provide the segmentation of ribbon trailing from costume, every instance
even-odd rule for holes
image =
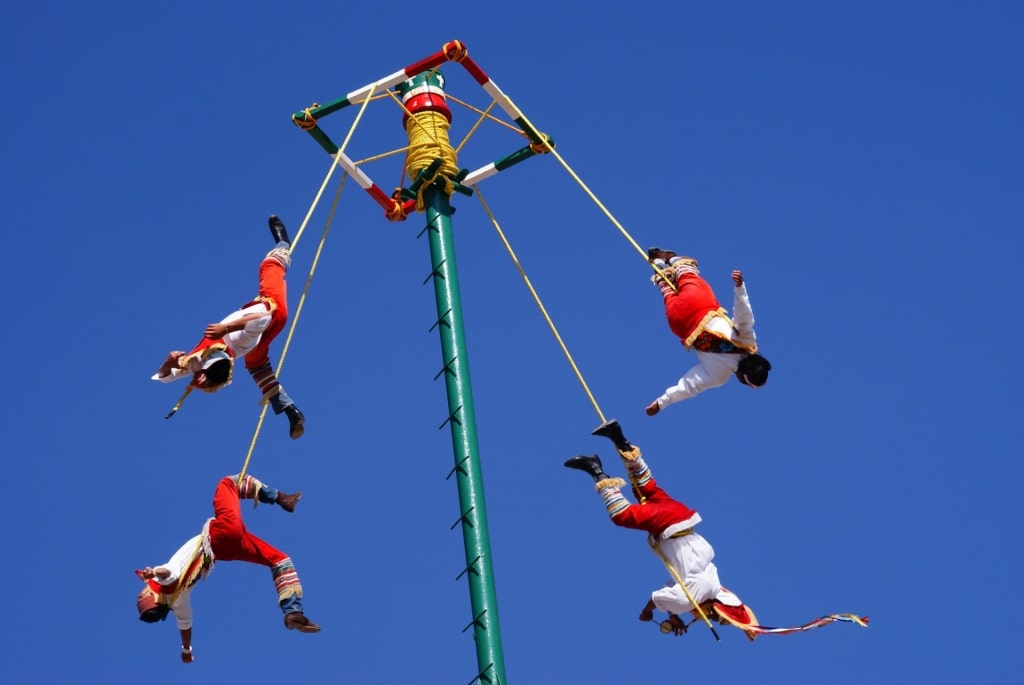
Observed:
[[[835,622],[850,622],[866,628],[869,623],[869,617],[862,617],[848,613],[840,613],[824,616],[799,626],[782,628],[754,625],[744,625],[731,619],[723,614],[717,613],[719,618],[749,633],[764,634],[788,634],[807,631]]]

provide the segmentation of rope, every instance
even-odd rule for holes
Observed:
[[[279,378],[284,361],[316,267],[347,176],[345,173],[340,184],[313,261],[280,358],[276,367],[276,372]],[[367,107],[372,98],[373,93],[372,89],[363,103],[350,129],[338,151],[333,157],[330,167],[291,245],[292,251],[301,237],[331,178]],[[241,470],[238,477],[238,483],[241,484],[247,470],[266,416],[268,405],[264,403]]]
[[[633,247],[656,272],[662,276],[674,291],[679,292],[674,279],[670,276],[668,271],[662,271],[648,261],[646,253],[629,233],[575,172],[549,142],[545,136],[540,135],[540,143],[532,143],[530,148],[537,152],[550,152],[577,183]],[[509,100],[512,105],[519,113],[526,124],[535,131],[539,131],[519,108]]]
[[[507,128],[521,136],[526,136],[525,132],[517,126],[508,123],[498,117],[490,116],[489,113],[497,103],[493,100],[492,103],[485,111],[478,108],[469,103],[465,102],[446,92],[445,96],[447,100],[454,102],[484,117],[497,124]]]
[[[456,155],[460,152],[465,145],[475,133],[483,122],[488,118],[488,113],[497,105],[496,101],[492,101],[486,111],[482,112],[480,116],[463,139],[456,148],[455,151]]]
[[[406,150],[406,172],[411,180],[415,180],[420,171],[427,168],[439,157],[442,161],[442,165],[432,178],[424,179],[417,194],[416,211],[424,211],[423,190],[440,177],[445,180],[445,191],[449,196],[454,192],[450,178],[458,174],[456,154],[450,143],[448,133],[450,124],[444,115],[436,112],[425,111],[414,114],[391,92],[387,92],[407,116],[406,129],[410,144]]]
[[[602,425],[606,420],[604,415],[561,337],[557,329],[527,275],[514,251],[484,198],[478,187],[474,186],[474,190],[506,249],[534,299],[581,385],[598,415],[600,421]]]
[[[422,111],[410,116],[405,127],[409,140],[408,160],[406,170],[410,178],[414,178],[419,171],[427,167],[439,156],[442,160],[442,166],[437,172],[447,177],[455,176],[459,171],[454,150],[449,140],[450,123],[442,113],[430,111]]]
[[[340,199],[341,193],[348,175],[343,174],[319,243],[315,252],[311,267],[297,305],[295,314],[292,318],[292,322],[276,367],[276,372],[279,378],[297,325],[315,272],[332,222]],[[264,402],[252,439],[237,481],[240,486],[244,478],[267,413],[268,403]]]
[[[311,113],[312,109],[319,107],[319,103],[314,102],[311,106],[304,109],[303,112],[303,116],[301,119],[293,114],[292,119],[293,123],[301,129],[305,131],[310,131],[317,126],[317,120]]]
[[[650,545],[658,555],[676,582],[681,588],[689,601],[704,622],[709,627],[717,642],[721,640],[706,614],[701,607],[695,600],[683,581],[675,567],[671,564],[658,545],[653,536],[649,536],[648,541]]]

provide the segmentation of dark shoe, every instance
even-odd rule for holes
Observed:
[[[676,256],[676,253],[670,250],[666,250],[659,247],[648,247],[647,253],[649,262],[652,262],[656,259],[661,259],[667,263],[672,257]]]
[[[294,405],[289,405],[284,411],[289,419],[290,429],[290,438],[297,439],[304,434],[304,416],[300,410]]]
[[[303,493],[299,492],[292,494],[287,494],[279,492],[275,501],[279,506],[287,512],[290,513],[294,512],[295,507]]]
[[[630,452],[634,447],[625,439],[621,428],[617,421],[613,419],[604,423],[592,432],[592,435],[609,438],[615,445],[616,449],[622,452]]]
[[[315,633],[320,631],[320,627],[311,621],[301,612],[292,612],[284,616],[284,623],[286,628],[290,630],[298,630],[304,633]]]
[[[270,215],[268,222],[270,230],[275,241],[275,243],[284,242],[290,245],[291,242],[285,226],[280,218],[275,215]]]
[[[566,461],[563,465],[569,468],[581,470],[587,472],[594,478],[595,482],[609,477],[603,470],[600,458],[596,455],[582,456],[582,455],[573,457]]]

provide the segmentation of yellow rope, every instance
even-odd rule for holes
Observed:
[[[407,152],[408,147],[403,147],[391,151],[378,154],[370,157],[364,158],[354,162],[355,166],[361,166],[365,164],[399,154],[403,154]]]
[[[529,290],[568,361],[585,392],[598,415],[599,419],[602,424],[606,421],[605,417],[578,368],[571,354],[568,350],[551,318],[524,270],[519,260],[484,198],[478,187],[474,186],[474,190],[506,249]]]
[[[438,173],[449,178],[455,176],[459,170],[457,166],[455,152],[450,143],[449,136],[450,123],[442,113],[430,111],[422,111],[410,116],[406,124],[406,129],[409,139],[408,160],[406,170],[410,178],[415,179],[417,173],[431,164],[438,156],[443,161]]]
[[[276,375],[280,378],[281,369],[291,340],[314,273],[343,187],[347,176],[346,172],[339,184],[338,190],[319,245],[316,252],[294,317],[276,369]],[[331,165],[291,245],[293,251],[319,202],[328,183],[345,149],[350,141],[361,118],[372,98],[372,90],[363,103],[350,129],[337,153],[332,159]],[[240,485],[248,467],[266,415],[268,404],[264,403],[241,470],[237,478]]]
[[[682,589],[687,598],[700,617],[707,625],[714,635],[716,640],[720,640],[708,617],[689,591],[675,567],[670,563],[653,536],[649,536],[648,539],[650,545],[655,551],[661,559],[673,578]]]
[[[370,93],[364,101],[350,129],[338,151],[332,158],[332,162],[323,182],[320,187],[296,234],[292,242],[291,247],[293,251],[301,236],[304,231],[309,220],[316,208],[320,200],[325,189],[330,181],[335,169],[352,137],[368,105],[372,98],[373,92],[372,89]]]
[[[482,123],[486,120],[487,116],[491,109],[496,106],[497,102],[493,100],[485,112],[481,112],[481,116],[477,120],[463,139],[458,145],[455,150],[455,154],[457,155],[478,129]]]
[[[415,181],[420,171],[430,166],[436,159],[441,158],[442,164],[433,177],[424,180],[417,195],[415,209],[423,212],[425,205],[422,192],[439,177],[445,179],[444,191],[450,196],[455,190],[450,179],[459,173],[456,160],[456,154],[450,143],[448,133],[450,124],[444,115],[437,112],[425,111],[414,114],[389,90],[391,97],[407,116],[406,129],[410,144],[407,149],[405,166],[407,175]]]
[[[540,135],[541,143],[538,147],[543,151],[550,152],[577,183],[633,247],[643,256],[644,260],[648,261],[647,254],[620,223],[582,180],[548,141],[544,135]],[[674,291],[679,292],[674,280],[670,274],[670,270],[663,271],[648,262],[653,269],[662,276]],[[518,107],[512,102],[513,106],[527,125],[535,131],[539,131]]]
[[[499,118],[488,115],[496,104],[495,100],[485,111],[459,99],[446,92],[445,97],[449,100],[458,104],[478,114],[483,118],[489,119],[493,122],[509,129],[520,135],[526,135],[522,129]]]
[[[343,175],[331,207],[330,212],[312,262],[311,267],[297,305],[280,357],[276,366],[276,375],[280,378],[284,363],[314,275],[345,183],[348,177],[347,173]],[[268,403],[264,401],[257,425],[241,470],[238,477],[238,484],[241,485],[246,473],[267,412]]]

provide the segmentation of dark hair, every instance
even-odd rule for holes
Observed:
[[[766,383],[771,366],[767,359],[756,353],[752,353],[743,357],[739,362],[736,373],[737,378],[745,384],[755,387],[761,387]]]
[[[209,386],[216,386],[225,383],[230,376],[231,368],[231,361],[227,359],[222,359],[215,362],[204,371],[207,381]]]
[[[160,602],[155,593],[146,586],[139,593],[137,600],[137,608],[140,620],[149,623],[153,623],[165,620],[170,610],[168,605]]]
[[[145,611],[140,614],[140,620],[149,623],[153,623],[165,620],[169,612],[169,607],[166,605],[159,605]]]

